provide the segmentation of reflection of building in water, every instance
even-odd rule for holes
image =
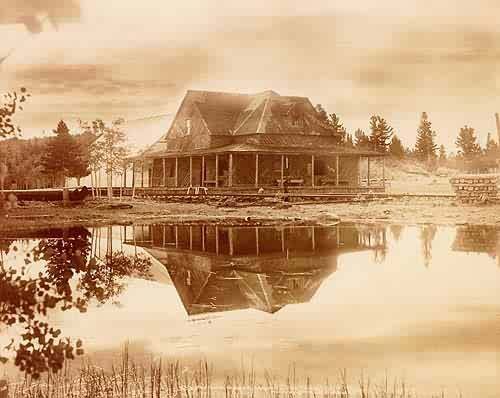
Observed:
[[[364,250],[382,250],[385,246],[385,230],[378,228],[365,228],[361,230],[354,226],[314,227],[229,227],[210,225],[155,225],[134,228],[133,236],[126,242],[140,246],[166,266],[186,310],[189,315],[249,308],[253,308],[272,313],[289,304],[309,301],[327,276],[336,270],[338,254]]]
[[[452,249],[456,251],[473,252],[486,253],[497,260],[500,267],[500,229],[493,226],[465,226],[457,228],[456,235],[452,248]]]

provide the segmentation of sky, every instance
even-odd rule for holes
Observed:
[[[8,56],[0,65],[0,92],[26,86],[32,94],[30,101],[16,119],[26,137],[48,134],[61,118],[74,128],[78,119],[113,119],[119,117],[140,122],[128,132],[137,145],[149,145],[166,132],[186,90],[195,89],[253,93],[271,89],[283,95],[308,96],[313,104],[321,103],[328,112],[339,114],[349,133],[358,128],[368,131],[370,115],[378,114],[386,118],[406,145],[413,147],[420,114],[427,111],[439,141],[452,151],[459,128],[466,124],[475,127],[480,142],[484,145],[488,131],[496,136],[494,113],[500,111],[500,3],[496,0],[447,0],[433,1],[375,0],[336,2],[325,0],[184,1],[149,0],[3,0],[0,16],[0,58]]]

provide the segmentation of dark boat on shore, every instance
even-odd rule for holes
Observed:
[[[50,188],[48,189],[17,190],[7,190],[3,191],[6,198],[10,193],[16,196],[17,200],[22,201],[63,201],[63,188]],[[73,188],[68,188],[70,201],[82,201],[90,194],[90,190],[85,186],[81,187]]]

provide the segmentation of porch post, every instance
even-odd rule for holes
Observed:
[[[259,155],[257,152],[255,155],[255,188],[258,188],[259,182],[258,184],[259,174]]]
[[[178,187],[178,157],[175,157],[175,172],[174,179],[175,187]]]
[[[358,187],[362,186],[361,185],[361,166],[362,156],[359,156],[357,159],[357,175]]]
[[[315,227],[313,227],[315,226],[311,227],[311,236],[312,246],[312,250],[315,251],[316,249],[315,232]]]
[[[283,226],[281,229],[281,240],[282,252],[285,252],[285,231]]]
[[[231,227],[229,227],[229,232],[228,236],[229,240],[229,255],[232,256],[234,255],[234,249],[233,232],[233,228]]]
[[[206,156],[202,155],[201,168],[201,186],[204,186],[205,180],[205,157]]]
[[[127,162],[124,166],[124,173],[123,188],[126,188],[127,186],[127,169],[128,165]]]
[[[167,159],[163,158],[162,165],[162,174],[163,182],[163,186],[166,187],[166,160]]]
[[[370,187],[370,158],[368,155],[367,160],[367,186]]]
[[[315,156],[313,155],[311,155],[311,170],[312,184],[311,182],[312,187],[315,187]]]
[[[219,185],[219,157],[217,153],[215,156],[215,187],[217,188]]]
[[[281,177],[280,184],[282,188],[284,184],[284,167],[285,155],[281,155]]]
[[[189,158],[190,165],[189,163],[189,185],[192,186],[193,182],[193,159],[191,155]]]
[[[144,159],[141,163],[141,188],[145,187],[144,186]]]
[[[202,242],[202,251],[205,252],[206,250],[206,232],[204,224],[201,228]]]
[[[219,228],[216,224],[215,229],[215,237],[216,251],[217,256],[219,253]]]
[[[228,186],[232,187],[233,183],[233,157],[232,153],[229,153],[229,162],[228,179]]]
[[[336,186],[340,185],[339,184],[339,155],[336,155]]]
[[[255,229],[256,248],[256,252],[257,256],[260,254],[259,241],[259,229],[257,226]]]
[[[190,226],[189,229],[189,249],[192,250],[193,248],[193,226]]]
[[[136,169],[135,165],[135,161],[133,161],[132,164],[132,188],[135,188],[135,169]]]

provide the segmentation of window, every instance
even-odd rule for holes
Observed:
[[[186,135],[190,135],[191,133],[191,119],[186,119]]]

